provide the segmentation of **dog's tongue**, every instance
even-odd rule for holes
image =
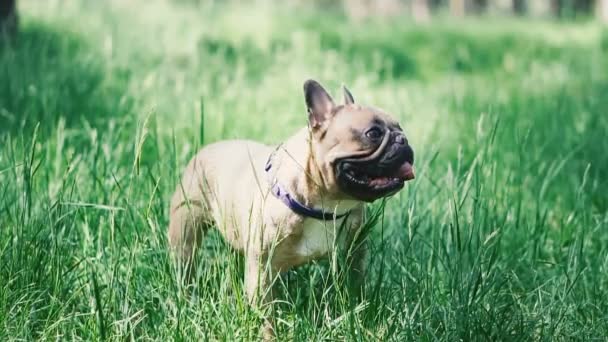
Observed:
[[[397,170],[393,176],[397,178],[404,179],[406,182],[415,178],[414,168],[413,167],[409,162],[405,162],[405,163],[401,165],[401,167]]]

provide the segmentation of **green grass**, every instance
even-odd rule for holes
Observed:
[[[388,203],[371,235],[373,250],[365,302],[351,307],[333,284],[326,261],[300,268],[283,277],[284,299],[276,312],[280,337],[301,341],[318,340],[603,340],[608,334],[608,75],[608,34],[593,22],[563,23],[508,19],[439,20],[423,27],[406,21],[379,21],[354,24],[336,14],[263,6],[234,8],[192,5],[188,2],[69,2],[62,6],[30,0],[20,2],[22,23],[19,39],[0,48],[0,340],[127,340],[253,340],[260,323],[260,315],[248,307],[242,291],[242,260],[214,233],[206,240],[196,290],[184,291],[176,281],[166,242],[168,201],[184,164],[203,143],[239,137],[277,144],[306,123],[301,82],[314,76],[335,93],[342,82],[348,84],[357,101],[382,106],[400,119],[416,151],[417,179]]]

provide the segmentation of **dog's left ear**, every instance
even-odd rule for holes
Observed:
[[[342,85],[344,101],[344,105],[347,105],[354,104],[354,100],[353,96],[350,91],[349,91],[345,85]]]
[[[309,116],[309,123],[312,128],[317,128],[321,126],[323,122],[329,118],[335,106],[332,98],[322,86],[316,80],[308,80],[303,84],[305,99]]]

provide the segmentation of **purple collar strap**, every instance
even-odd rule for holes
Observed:
[[[327,212],[323,210],[309,207],[298,201],[290,195],[288,191],[276,180],[271,180],[271,191],[276,198],[280,200],[295,213],[299,215],[325,221],[330,221],[339,219],[348,215],[351,211],[341,214],[337,214],[333,212]],[[272,167],[271,160],[274,153],[269,157],[265,167],[266,174],[268,174]]]

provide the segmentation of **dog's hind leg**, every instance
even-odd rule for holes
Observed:
[[[179,269],[178,275],[182,280],[190,281],[196,270],[196,264],[195,255],[198,248],[206,231],[211,224],[208,219],[206,213],[206,205],[201,196],[187,196],[183,193],[183,189],[179,186],[174,195],[171,203],[169,228],[168,233],[169,243],[171,247]]]

